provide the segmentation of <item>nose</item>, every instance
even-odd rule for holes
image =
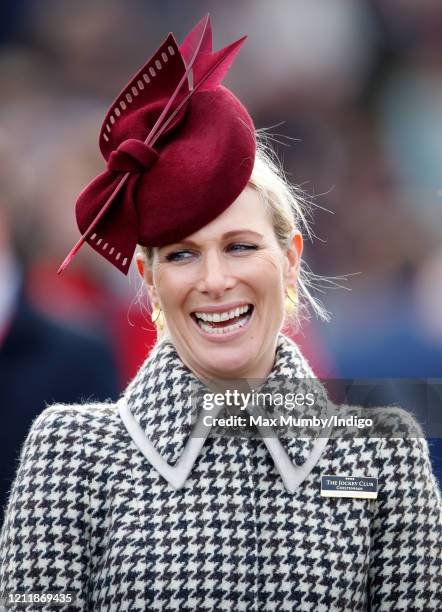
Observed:
[[[234,284],[234,280],[229,271],[227,262],[223,260],[223,254],[214,250],[203,255],[201,269],[201,275],[196,288],[201,292],[207,294],[213,298],[218,298],[222,296],[226,290],[230,289]]]

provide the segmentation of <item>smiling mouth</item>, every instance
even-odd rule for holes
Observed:
[[[232,332],[246,325],[252,315],[254,308],[252,304],[247,304],[245,305],[225,312],[211,313],[207,313],[203,311],[198,311],[191,313],[192,318],[203,331],[207,333],[223,335],[221,334]]]

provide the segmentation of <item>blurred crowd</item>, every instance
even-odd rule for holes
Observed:
[[[290,179],[305,191],[312,203],[314,241],[305,243],[305,261],[316,274],[331,277],[348,276],[343,288],[325,288],[318,279],[318,294],[332,315],[331,322],[306,321],[298,340],[320,376],[442,379],[442,3],[438,0],[319,0],[278,0],[275,4],[264,0],[185,2],[178,0],[151,2],[143,0],[38,0],[5,0],[0,28],[0,287],[17,283],[33,307],[50,319],[102,339],[114,364],[114,394],[126,385],[154,340],[153,327],[144,308],[137,275],[133,268],[126,278],[85,246],[60,278],[55,274],[60,263],[79,237],[73,208],[79,191],[105,167],[98,150],[98,132],[106,109],[128,79],[171,30],[180,41],[204,12],[211,12],[217,49],[247,33],[248,39],[225,82],[251,111],[257,128],[266,129]],[[431,450],[435,469],[442,479],[441,440],[433,440]]]

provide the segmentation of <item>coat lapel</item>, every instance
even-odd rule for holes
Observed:
[[[172,465],[176,463],[181,455],[188,437],[192,429],[191,422],[197,417],[197,406],[189,400],[192,390],[199,382],[190,371],[182,362],[172,344],[168,343],[162,343],[156,347],[141,367],[135,378],[129,385],[124,395],[128,406],[132,414],[146,436],[152,443],[165,461]]]
[[[137,445],[156,469],[176,488],[182,486],[204,443],[204,439],[189,436],[201,415],[201,402],[195,400],[196,394],[208,391],[183,363],[171,342],[163,341],[155,347],[127,388],[120,403],[120,413],[126,427]],[[328,399],[323,387],[315,377],[296,344],[281,334],[278,339],[275,363],[271,372],[265,381],[248,381],[253,388],[260,382],[259,392],[293,398],[295,394],[313,392],[316,400],[313,406],[265,406],[265,416],[283,415],[298,418],[309,416],[325,416]],[[308,430],[286,427],[280,430],[273,428],[261,428],[255,432],[262,437],[288,489],[294,490],[301,478],[303,470],[326,443],[318,439],[318,428]],[[204,427],[201,435],[206,436],[210,432]],[[249,406],[248,411],[256,414],[256,409]]]

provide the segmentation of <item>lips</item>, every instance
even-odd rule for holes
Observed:
[[[192,317],[199,327],[207,333],[218,334],[231,333],[244,326],[249,320],[253,312],[253,304],[243,304],[223,310],[217,309],[217,311],[203,310],[203,309],[192,312]]]

